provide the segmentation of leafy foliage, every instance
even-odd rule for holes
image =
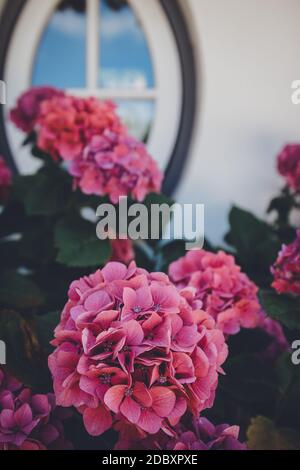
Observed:
[[[54,235],[55,237],[55,244],[58,249],[57,261],[71,267],[98,267],[108,261],[111,254],[110,244],[108,239],[104,240],[99,240],[96,236],[94,224],[83,219],[76,215],[74,216],[71,215],[60,220],[55,227]]]
[[[29,317],[25,318],[17,312],[13,310],[0,310],[0,322],[1,340],[5,342],[6,346],[7,362],[7,367],[10,373],[11,373],[26,385],[30,386],[34,389],[42,391],[51,391],[51,384],[50,375],[47,366],[47,356],[42,344],[39,341],[34,324],[34,317]]]
[[[264,309],[271,318],[277,320],[288,328],[300,330],[300,298],[295,296],[289,295],[278,295],[276,292],[268,290],[261,290],[259,295],[260,301]]]
[[[39,288],[29,276],[25,276],[13,271],[2,271],[0,274],[0,304],[3,306],[19,309],[18,308],[24,309],[40,307],[43,303],[43,297]]]
[[[270,267],[274,262],[281,246],[281,242],[272,226],[259,219],[249,212],[234,206],[230,211],[229,218],[230,230],[225,238],[227,243],[234,247],[237,258],[242,267],[249,275],[253,279],[260,285],[268,286],[270,283],[271,278],[270,273]]]

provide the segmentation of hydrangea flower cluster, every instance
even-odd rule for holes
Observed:
[[[231,426],[224,424],[215,426],[204,417],[200,417],[200,418],[192,420],[192,426],[188,427],[179,426],[176,430],[178,438],[174,439],[171,439],[167,448],[171,450],[246,450],[246,445],[242,443],[238,440],[239,434],[239,426]]]
[[[94,136],[85,148],[81,157],[72,161],[70,172],[76,179],[82,191],[86,194],[92,194],[103,195],[108,194],[113,203],[117,203],[121,196],[131,195],[135,200],[142,201],[149,192],[156,192],[160,190],[162,179],[162,174],[159,170],[156,163],[152,158],[147,151],[146,146],[134,138],[126,135],[106,130],[102,135]]]
[[[277,163],[278,170],[280,174],[284,177],[288,186],[296,192],[299,193],[300,191],[300,144],[289,144],[284,147],[281,152],[278,156]]]
[[[36,87],[23,94],[19,99],[16,106],[11,112],[11,119],[17,127],[26,132],[35,131],[37,136],[37,146],[56,161],[62,160],[67,162],[67,169],[74,178],[75,187],[79,186],[84,194],[108,195],[113,203],[117,203],[120,196],[129,196],[141,202],[148,193],[160,191],[162,180],[162,174],[153,158],[149,154],[145,145],[129,135],[127,130],[122,124],[116,112],[116,106],[110,101],[101,101],[93,97],[83,98],[68,95],[53,88],[45,87]]]
[[[272,266],[271,271],[274,277],[274,280],[271,286],[280,294],[285,293],[300,294],[300,231],[298,229],[296,239],[291,244],[283,246],[274,265]]]
[[[183,289],[188,288],[195,293],[196,304],[198,308],[202,308],[215,319],[218,327],[226,334],[234,334],[238,332],[241,327],[248,328],[254,328],[258,326],[261,320],[261,308],[258,301],[257,294],[258,288],[241,270],[236,264],[233,256],[229,255],[222,251],[214,253],[204,250],[191,250],[183,257],[171,264],[169,268],[169,275],[171,280],[176,284],[179,289]]]
[[[12,174],[5,161],[3,157],[0,156],[0,202],[6,199],[7,196],[9,192],[10,187],[12,183]]]
[[[67,449],[72,447],[70,443],[65,439],[62,421],[66,416],[66,411],[56,407],[55,402],[55,398],[53,394],[33,394],[29,388],[25,388],[23,385],[0,369],[0,450],[28,450]]]
[[[115,111],[115,105],[109,101],[101,101],[96,98],[82,98],[71,96],[58,96],[51,99],[43,101],[40,108],[40,112],[37,120],[38,138],[37,144],[39,148],[48,153],[55,159],[61,158],[68,161],[73,160],[81,156],[84,149],[94,135],[101,135],[106,129],[117,133],[124,133],[125,131]]]
[[[215,327],[214,319],[202,310],[193,310],[184,294],[179,293],[165,273],[150,273],[131,262],[129,266],[116,262],[110,262],[103,269],[72,283],[69,290],[69,299],[62,313],[61,320],[56,330],[53,345],[57,347],[49,358],[49,366],[53,376],[56,399],[58,404],[65,407],[74,406],[82,414],[85,427],[90,435],[99,435],[117,423],[131,423],[136,429],[155,435],[160,429],[175,426],[186,411],[190,410],[196,417],[204,409],[212,406],[221,366],[227,357],[227,348],[223,333]]]
[[[17,102],[16,107],[11,110],[10,115],[11,120],[16,126],[18,128],[24,132],[29,133],[34,130],[40,113],[40,108],[43,101],[50,99],[54,97],[63,97],[65,93],[52,87],[34,87],[21,95]]]
[[[184,422],[177,425],[169,435],[161,431],[155,435],[149,436],[138,434],[128,426],[121,429],[118,441],[115,446],[115,450],[119,450],[132,449],[137,450],[141,449],[160,450],[174,450],[178,451],[189,450],[247,450],[247,446],[238,440],[239,434],[239,427],[225,424],[214,426],[207,418],[203,417],[193,418],[189,416]]]

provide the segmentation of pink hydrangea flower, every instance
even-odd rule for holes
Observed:
[[[212,253],[205,250],[193,250],[188,252],[185,256],[174,262],[170,265],[169,274],[172,281],[176,284],[179,289],[187,289],[194,290],[199,305],[209,314],[214,318],[219,328],[227,334],[234,334],[238,332],[241,327],[248,328],[252,328],[257,327],[261,319],[261,308],[258,301],[257,294],[258,289],[254,283],[250,281],[246,274],[242,273],[240,267],[236,265],[235,261],[233,257],[221,251],[217,253]]]
[[[281,152],[278,156],[277,163],[278,170],[280,174],[284,177],[288,186],[296,192],[300,192],[300,144],[289,144],[284,147]]]
[[[34,128],[39,115],[41,104],[44,101],[56,96],[61,98],[64,94],[63,92],[54,88],[50,87],[40,86],[42,87],[34,87],[22,94],[18,100],[16,107],[11,110],[10,115],[10,119],[18,128],[27,133],[31,132]]]
[[[121,262],[125,264],[129,264],[134,258],[135,256],[133,248],[133,244],[131,240],[129,239],[112,239],[111,242],[112,250],[111,261],[117,261]]]
[[[298,230],[295,241],[288,245],[283,245],[281,250],[275,263],[271,269],[274,279],[272,286],[279,294],[285,293],[300,294],[300,230]]]
[[[161,450],[174,450],[178,451],[189,450],[197,451],[208,450],[247,450],[246,444],[242,443],[238,440],[239,434],[239,427],[225,424],[215,426],[207,419],[203,417],[191,418],[183,423],[178,424],[174,429],[167,430],[167,432],[161,431],[155,435],[147,436],[135,432],[128,426],[119,429],[120,431],[118,442],[115,446],[115,450],[123,450],[127,449],[136,450],[140,449]]]
[[[26,388],[20,383],[12,377],[6,374],[0,368],[0,450],[7,450],[17,449],[22,450],[31,450],[64,448],[70,448],[70,443],[65,440],[63,431],[62,420],[66,412],[57,408],[55,404],[55,399],[53,394],[33,394],[30,389]]]
[[[61,159],[69,161],[81,156],[83,150],[90,141],[93,136],[100,135],[106,130],[110,130],[119,134],[125,132],[115,111],[115,105],[109,101],[101,101],[95,98],[81,98],[70,96],[57,96],[42,103],[39,117],[37,121],[38,133],[38,139],[37,144],[39,148],[48,153],[55,159]]]
[[[101,270],[92,275],[73,282],[69,290],[69,299],[62,313],[61,320],[55,331],[53,344],[56,348],[49,358],[49,366],[52,373],[57,403],[62,406],[74,406],[83,416],[83,420],[88,433],[97,436],[111,428],[114,423],[131,423],[136,429],[149,434],[157,433],[162,426],[175,426],[187,409],[197,415],[205,408],[212,406],[221,366],[227,357],[227,348],[222,331],[215,328],[215,321],[201,310],[193,310],[184,296],[179,293],[165,273],[149,273],[145,270],[137,268],[134,262],[127,266],[117,262],[110,262]]]
[[[71,174],[75,177],[78,184],[82,191],[87,194],[108,195],[113,203],[118,203],[119,197],[130,195],[138,201],[142,201],[149,192],[157,192],[161,189],[162,174],[159,170],[157,165],[147,151],[146,146],[132,137],[107,130],[102,135],[94,136],[84,150],[83,154],[72,162],[70,170]]]
[[[11,171],[6,164],[5,160],[1,155],[0,158],[0,201],[2,201],[6,199],[8,195],[10,187],[11,187],[12,183],[12,175]]]

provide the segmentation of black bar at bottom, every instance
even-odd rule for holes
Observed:
[[[259,462],[260,465],[273,463],[286,465],[287,460],[287,451],[182,451],[178,452],[174,451],[103,451],[2,451],[0,454],[0,463],[2,464],[14,462],[23,465],[24,463],[37,464],[53,464],[66,462],[68,465],[73,464],[81,464],[86,465],[90,463],[105,467],[112,465],[117,465],[134,470],[147,466],[167,465],[175,468],[184,466],[192,468],[203,463],[219,463],[239,466],[245,462],[248,464]]]

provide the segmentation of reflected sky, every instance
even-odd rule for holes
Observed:
[[[76,88],[85,86],[85,57],[86,43],[85,39],[86,27],[86,17],[85,13],[80,13],[69,8],[65,10],[56,10],[49,22],[47,27],[44,32],[37,50],[32,76],[32,81],[33,85],[51,85],[60,88]]]
[[[99,85],[103,87],[112,88],[117,87],[142,89],[154,86],[154,81],[152,65],[148,47],[143,31],[135,15],[130,7],[126,5],[119,10],[114,10],[110,8],[104,0],[100,4],[101,27],[100,32],[100,57],[101,71],[99,75]]]
[[[101,68],[99,72],[98,82],[100,86],[108,88],[134,88],[141,89],[154,86],[154,80],[150,54],[143,32],[131,8],[126,5],[118,10],[111,9],[104,0],[102,0],[99,6],[101,18],[100,37],[100,62]],[[86,32],[86,12],[81,13],[71,8],[61,10],[57,9],[51,18],[42,36],[36,55],[31,82],[35,85],[48,84],[62,88],[76,88],[85,87],[85,70]]]

